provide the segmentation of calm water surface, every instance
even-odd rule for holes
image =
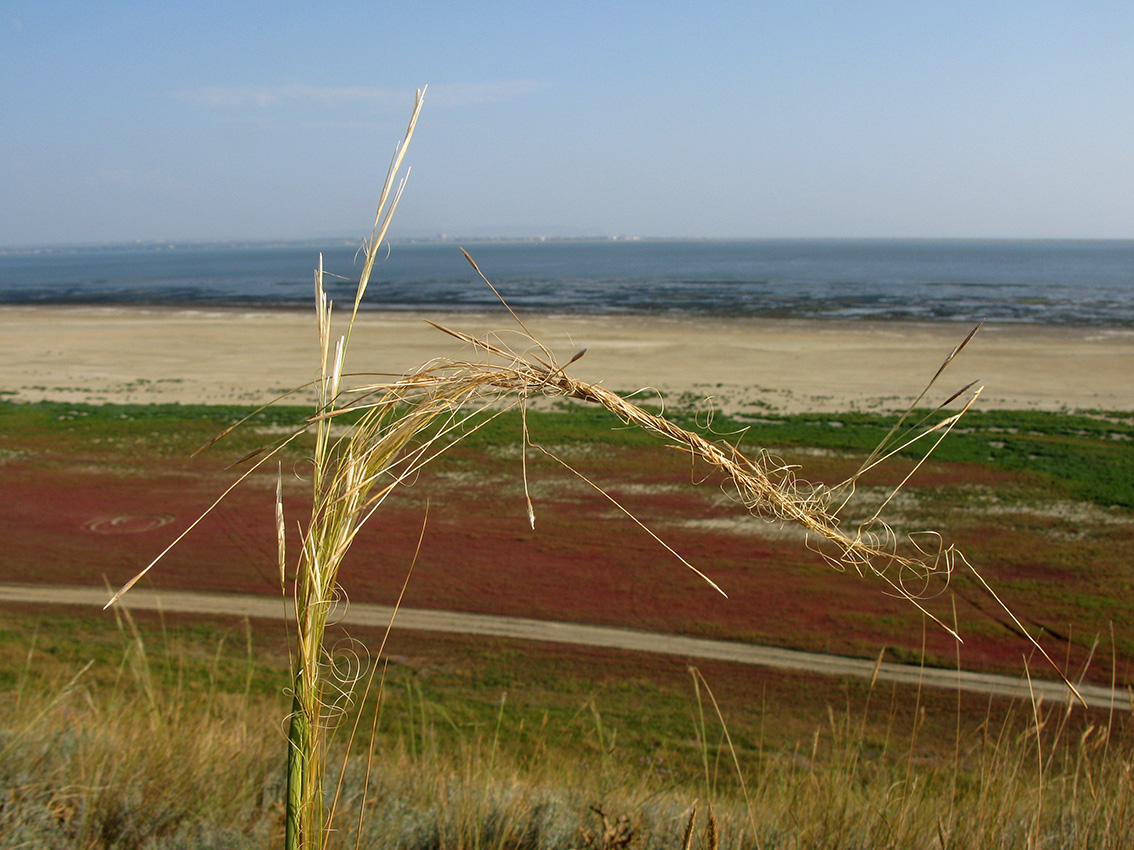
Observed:
[[[612,314],[629,313],[683,313],[855,319],[898,319],[1134,326],[1134,241],[928,241],[840,240],[644,241],[479,242],[465,246],[513,307],[527,311]],[[322,249],[326,271],[351,278],[360,273],[356,246],[306,244],[281,246],[101,248],[0,253],[0,303],[38,303],[305,306],[312,302],[312,270]],[[477,310],[494,307],[495,298],[452,244],[394,244],[387,261],[378,265],[366,300],[369,308],[404,310]],[[353,301],[353,283],[328,279],[327,289],[338,303]]]

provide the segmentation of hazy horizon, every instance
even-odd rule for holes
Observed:
[[[823,4],[709,2],[689,9],[656,3],[426,4],[382,10],[357,1],[325,6],[209,3],[165,8],[135,1],[107,4],[13,0],[0,13],[0,246],[291,241],[364,237],[389,158],[403,131],[416,87],[430,86],[408,161],[413,170],[391,235],[396,239],[610,238],[1128,239],[1134,236],[1134,51],[1134,6],[1120,3],[955,3],[946,8],[889,2]]]
[[[504,234],[496,236],[468,235],[401,236],[388,239],[387,243],[394,249],[400,246],[481,244],[504,245],[515,243],[625,242],[658,243],[688,242],[761,243],[983,243],[1125,243],[1134,241],[1130,238],[1090,237],[931,237],[916,236],[898,237],[880,236],[846,237],[802,236],[797,237],[673,236],[581,235],[537,235],[529,236]],[[213,248],[233,249],[237,248],[306,247],[312,248],[362,245],[358,238],[341,235],[329,235],[321,237],[242,239],[166,239],[100,242],[40,243],[0,245],[0,254],[48,252],[117,250],[163,250]]]

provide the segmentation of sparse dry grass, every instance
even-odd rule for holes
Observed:
[[[487,722],[466,724],[459,704],[433,702],[404,679],[384,699],[376,767],[367,775],[365,747],[347,759],[340,815],[326,839],[327,847],[370,847],[411,848],[679,848],[696,805],[692,847],[711,847],[707,816],[711,804],[719,847],[850,848],[1126,848],[1134,841],[1134,769],[1126,720],[1098,715],[1094,725],[1069,724],[1063,709],[1021,705],[929,755],[921,743],[927,727],[881,739],[866,731],[868,719],[886,725],[885,699],[843,706],[787,748],[738,743],[746,793],[737,784],[730,751],[705,690],[701,705],[690,686],[683,733],[692,748],[690,761],[645,762],[623,743],[624,726],[603,715],[603,700],[588,698],[567,721],[553,719],[532,725],[502,692]],[[284,785],[280,767],[282,697],[265,694],[250,656],[236,644],[187,657],[170,628],[170,644],[147,643],[124,622],[120,656],[99,669],[59,666],[53,682],[36,680],[41,650],[31,651],[20,687],[3,695],[3,735],[0,739],[0,846],[112,848],[266,848],[279,846],[284,830]],[[218,675],[220,667],[243,664],[247,675]],[[360,826],[353,810],[364,796],[370,802]]]

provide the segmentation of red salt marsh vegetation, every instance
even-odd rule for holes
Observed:
[[[893,659],[913,660],[923,655],[933,664],[986,670],[1019,673],[1027,645],[991,598],[959,570],[949,585],[929,586],[929,608],[948,623],[956,619],[963,646],[938,627],[923,629],[919,611],[853,572],[834,574],[792,527],[753,518],[684,455],[593,427],[552,448],[718,584],[730,598],[719,595],[579,477],[538,455],[529,461],[530,490],[537,518],[534,530],[527,520],[517,444],[489,439],[452,448],[386,505],[373,531],[358,537],[341,582],[355,601],[391,603],[397,598],[428,514],[427,528],[404,605],[640,628],[873,658],[884,647]],[[253,430],[236,444],[190,459],[188,449],[223,424],[217,418],[184,419],[173,406],[160,418],[107,419],[91,413],[60,419],[62,408],[41,411],[35,425],[15,424],[32,409],[9,408],[3,471],[7,505],[3,515],[4,581],[119,586],[199,515],[236,473],[222,468],[266,436]],[[890,507],[889,518],[903,532],[940,524],[1054,657],[1096,681],[1109,681],[1110,665],[1086,664],[1097,639],[1108,645],[1114,624],[1119,683],[1130,682],[1131,640],[1123,631],[1131,603],[1126,566],[1134,555],[1129,512],[1063,496],[1034,475],[971,462],[933,461],[921,468]],[[237,489],[146,578],[153,587],[278,594],[272,512],[274,476],[264,475]],[[818,480],[839,481],[856,469],[854,452],[795,446],[779,452]],[[914,461],[898,458],[856,496],[869,508],[902,479]],[[294,458],[284,493],[286,510],[296,510],[304,489],[302,461]]]

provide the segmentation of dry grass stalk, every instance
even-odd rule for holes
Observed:
[[[295,835],[318,834],[317,825],[331,820],[333,812],[323,812],[320,792],[326,755],[323,733],[331,721],[327,709],[351,684],[329,681],[322,637],[330,613],[339,600],[336,573],[356,535],[392,491],[475,427],[474,418],[482,410],[501,412],[517,405],[522,411],[534,396],[570,399],[603,407],[621,422],[643,428],[722,473],[734,494],[756,516],[800,524],[817,543],[816,548],[834,567],[877,577],[889,589],[923,609],[919,591],[936,575],[946,579],[963,557],[952,546],[930,548],[911,538],[905,552],[898,552],[897,539],[877,514],[848,534],[838,517],[856,477],[832,489],[799,484],[792,469],[776,462],[766,452],[750,457],[728,442],[709,440],[631,402],[601,386],[576,380],[565,371],[572,361],[560,366],[551,352],[523,329],[532,353],[527,354],[444,327],[436,326],[486,356],[483,360],[440,360],[396,380],[342,387],[345,339],[330,347],[330,309],[323,294],[320,274],[317,279],[323,364],[319,413],[310,420],[316,431],[313,514],[303,536],[294,600],[298,623],[289,790]],[[924,428],[907,442],[946,434],[961,413]],[[358,417],[342,438],[332,440],[332,423],[347,413]],[[277,495],[281,582],[286,585],[282,508]],[[897,450],[892,448],[871,459],[866,470]],[[294,434],[260,457],[259,466]],[[539,447],[530,442],[525,428],[524,449]]]
[[[437,412],[425,405],[410,418],[388,424],[389,410],[372,409],[342,441],[333,440],[329,420],[319,414],[314,420],[315,442],[312,470],[313,502],[310,520],[303,535],[293,594],[296,625],[295,651],[292,661],[292,710],[289,726],[287,805],[285,845],[289,850],[323,847],[334,816],[334,803],[324,811],[324,783],[329,735],[344,703],[350,702],[357,669],[344,681],[336,677],[337,670],[322,644],[329,616],[340,600],[337,572],[358,530],[395,483],[386,477],[414,435],[431,422]],[[382,190],[357,289],[347,333],[335,342],[332,355],[332,309],[323,287],[322,256],[315,277],[317,323],[320,348],[320,377],[317,385],[319,413],[333,411],[339,402],[344,358],[357,312],[406,180],[396,180],[418,119],[424,92],[417,92],[414,109],[402,142],[397,146]],[[277,486],[276,514],[281,587],[287,587],[287,567],[281,486]]]
[[[684,830],[682,841],[682,850],[691,850],[697,811],[697,805],[694,803]]]
[[[501,365],[471,361],[443,361],[393,382],[361,385],[353,389],[362,399],[329,413],[335,415],[358,410],[388,410],[392,405],[400,407],[411,421],[438,416],[438,407],[450,407],[452,415],[468,405],[498,408],[502,402],[523,406],[534,396],[549,396],[596,404],[610,411],[618,420],[653,433],[722,473],[734,495],[756,516],[800,524],[819,544],[819,551],[833,566],[879,577],[893,591],[920,606],[918,594],[909,589],[914,578],[920,586],[934,575],[948,576],[960,555],[952,546],[929,550],[918,540],[911,541],[912,552],[898,552],[894,533],[876,515],[850,534],[842,529],[836,509],[831,508],[839,492],[836,488],[801,487],[792,468],[777,463],[766,452],[750,457],[726,441],[713,442],[633,403],[603,387],[574,379],[550,357],[547,349],[535,342],[541,353],[527,357],[493,343],[436,325],[442,330],[481,351],[506,360]],[[922,432],[920,436],[946,432],[962,414],[956,414]]]
[[[730,491],[754,516],[798,524],[808,533],[808,542],[832,567],[879,579],[889,591],[905,599],[960,641],[956,631],[922,605],[927,594],[941,591],[958,565],[964,566],[1010,617],[1077,697],[1076,689],[985,580],[953,545],[945,546],[936,531],[907,534],[903,545],[880,515],[885,506],[969,408],[981,391],[978,387],[959,411],[931,424],[924,418],[896,445],[894,440],[904,422],[939,376],[977,332],[979,325],[949,354],[918,399],[853,477],[833,487],[800,484],[793,470],[763,451],[751,457],[726,441],[711,441],[637,405],[602,386],[573,379],[565,370],[585,353],[580,351],[562,365],[504,302],[530,347],[526,353],[429,322],[486,356],[485,361],[440,360],[393,382],[363,384],[350,390],[355,400],[328,412],[324,418],[352,411],[400,409],[411,424],[436,418],[447,407],[450,426],[456,428],[466,406],[500,409],[510,404],[524,409],[531,398],[539,396],[569,399],[602,406],[623,423],[642,428],[722,473]],[[857,478],[903,449],[923,439],[932,443],[921,459],[872,516],[849,532],[842,527],[839,514],[853,495]],[[414,465],[424,460],[437,435],[412,456]],[[724,594],[712,580],[667,546],[679,560]],[[973,387],[970,383],[937,407],[938,411]],[[485,282],[500,296],[467,252],[466,258]],[[524,447],[547,451],[530,442],[524,421]],[[534,513],[529,500],[529,516],[534,526]],[[933,590],[933,580],[940,579],[940,588]]]
[[[297,628],[293,669],[293,709],[290,717],[286,846],[290,849],[323,847],[335,809],[324,810],[323,793],[328,733],[343,702],[350,700],[353,681],[336,681],[322,641],[329,617],[341,598],[336,574],[357,533],[396,487],[468,432],[476,412],[526,406],[534,396],[549,396],[600,405],[622,422],[642,428],[722,473],[733,494],[753,515],[801,525],[824,558],[835,567],[877,577],[890,590],[923,609],[921,598],[933,576],[946,578],[964,557],[931,533],[899,547],[897,537],[877,513],[850,533],[841,527],[839,513],[852,493],[857,476],[833,488],[802,486],[792,470],[763,453],[750,457],[728,442],[708,440],[599,386],[574,379],[565,371],[583,352],[560,365],[550,350],[533,336],[513,312],[530,348],[527,353],[438,326],[485,356],[484,361],[441,360],[396,380],[343,388],[344,362],[354,320],[404,183],[394,184],[421,109],[421,91],[404,138],[395,153],[382,194],[346,334],[332,342],[331,308],[323,288],[322,257],[316,275],[316,307],[320,348],[319,407],[309,424],[315,428],[312,514],[302,537],[293,595]],[[867,460],[860,474],[915,440],[943,437],[965,410],[922,428],[901,446],[884,445]],[[277,523],[281,585],[287,590],[288,576],[281,494],[277,487]],[[333,421],[347,413],[359,416],[343,437],[332,437]],[[260,454],[252,470],[267,461],[299,432]],[[157,558],[114,596],[113,602],[157,562]],[[524,420],[524,449],[539,448],[529,440]],[[946,366],[968,338],[946,359]]]

